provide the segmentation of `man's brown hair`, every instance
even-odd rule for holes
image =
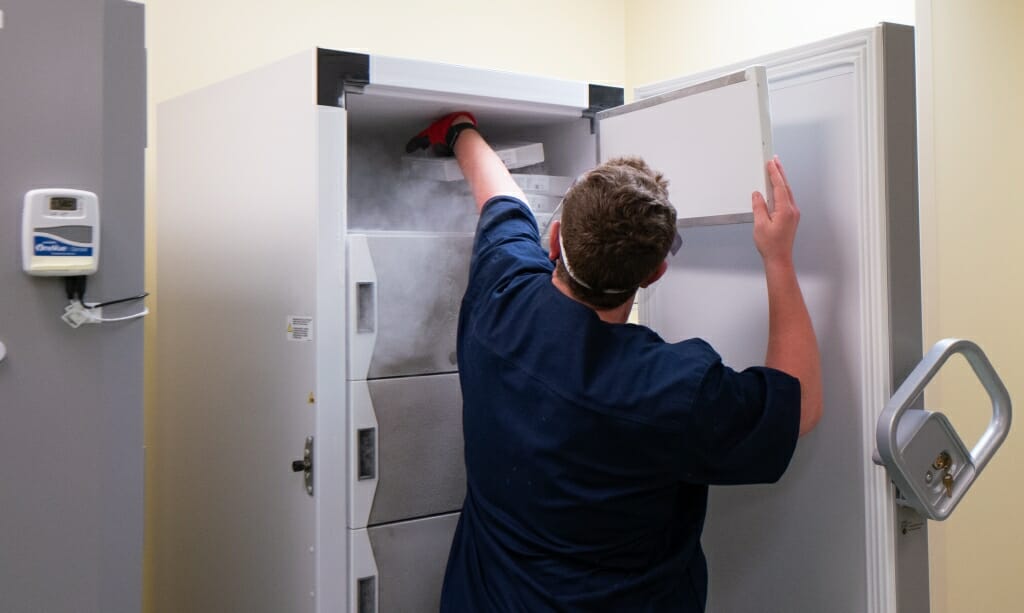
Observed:
[[[600,309],[613,308],[621,305],[651,276],[666,257],[676,234],[676,211],[668,199],[668,181],[637,156],[611,159],[583,176],[567,193],[564,199],[561,226],[563,258],[557,264],[556,273],[578,299]],[[571,274],[566,269],[566,260]]]

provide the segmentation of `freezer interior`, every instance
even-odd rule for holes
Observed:
[[[351,556],[371,555],[377,570],[374,581],[356,571],[350,578],[350,593],[357,597],[356,608],[375,600],[381,610],[426,610],[437,602],[452,535],[465,492],[462,434],[462,402],[458,387],[456,344],[458,313],[467,282],[472,244],[478,213],[466,181],[432,179],[406,159],[405,143],[437,117],[459,110],[473,112],[486,139],[493,144],[512,143],[531,156],[542,146],[544,158],[512,169],[543,230],[572,180],[597,162],[597,146],[590,119],[582,116],[582,110],[536,105],[525,107],[502,101],[412,94],[368,86],[361,92],[346,95],[347,125],[346,284],[349,306],[347,379],[352,390],[366,386],[367,393],[351,393],[349,444],[354,448],[349,475]],[[406,571],[396,570],[391,560],[405,560]]]
[[[581,109],[535,105],[528,108],[495,100],[417,96],[391,91],[380,92],[368,86],[362,94],[349,94],[346,98],[349,132],[347,227],[352,231],[375,231],[473,232],[478,215],[465,180],[443,181],[419,178],[403,161],[407,141],[437,118],[462,109],[473,113],[485,138],[492,143],[539,143],[543,145],[544,159],[541,163],[513,169],[513,175],[554,178],[548,189],[524,178],[522,183],[541,224],[546,222],[548,213],[556,206],[567,181],[593,167],[597,160],[597,144],[591,129],[591,119],[581,116]]]

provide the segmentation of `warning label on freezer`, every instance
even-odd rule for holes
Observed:
[[[289,316],[287,320],[287,339],[293,341],[309,341],[313,340],[313,318],[306,316]]]

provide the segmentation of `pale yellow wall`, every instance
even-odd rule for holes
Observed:
[[[328,47],[494,68],[563,78],[621,83],[624,75],[624,0],[518,0],[514,2],[489,2],[477,0],[197,0],[148,0],[151,96],[156,102],[315,45]]]
[[[155,105],[169,98],[315,46],[438,61],[621,86],[625,75],[624,0],[518,0],[514,2],[447,0],[146,0],[147,24],[149,118],[146,198],[147,202],[146,265],[147,289],[157,294],[155,211],[156,161]],[[145,441],[152,441],[155,358],[155,322],[159,314],[150,299],[152,314],[146,321],[146,378],[147,408]],[[147,453],[147,482],[159,458]],[[148,583],[151,549],[146,547],[146,575]],[[147,589],[144,610],[153,610]],[[146,508],[159,503],[149,496]]]
[[[933,337],[962,336],[977,340],[998,369],[1019,407],[1024,403],[1024,328],[1020,316],[1024,311],[1024,240],[1024,190],[1021,186],[1024,164],[1024,2],[1017,0],[918,0],[921,195],[922,210],[931,216],[932,243],[924,245],[925,291],[930,307],[926,329]],[[931,527],[933,613],[1020,611],[1024,606],[1024,525],[1020,511],[1024,502],[1020,470],[1024,463],[1024,442],[1019,431],[1012,433],[999,454],[949,520]],[[964,366],[944,377],[939,393],[930,395],[929,404],[944,409],[972,445],[987,421],[986,399]]]
[[[818,0],[627,0],[626,55],[627,84],[630,88],[723,65],[877,24],[881,21],[909,24],[914,22],[914,0],[860,0],[854,1]]]

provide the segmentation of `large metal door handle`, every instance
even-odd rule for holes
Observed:
[[[934,346],[900,386],[887,404],[878,420],[876,429],[877,463],[884,465],[890,477],[900,491],[899,503],[912,507],[931,519],[942,520],[948,517],[1008,435],[1012,414],[1010,397],[1003,383],[982,350],[974,342],[958,339],[945,339]],[[989,396],[992,407],[992,417],[986,430],[972,450],[968,451],[945,415],[913,407],[924,389],[951,356],[958,353],[965,357]]]

